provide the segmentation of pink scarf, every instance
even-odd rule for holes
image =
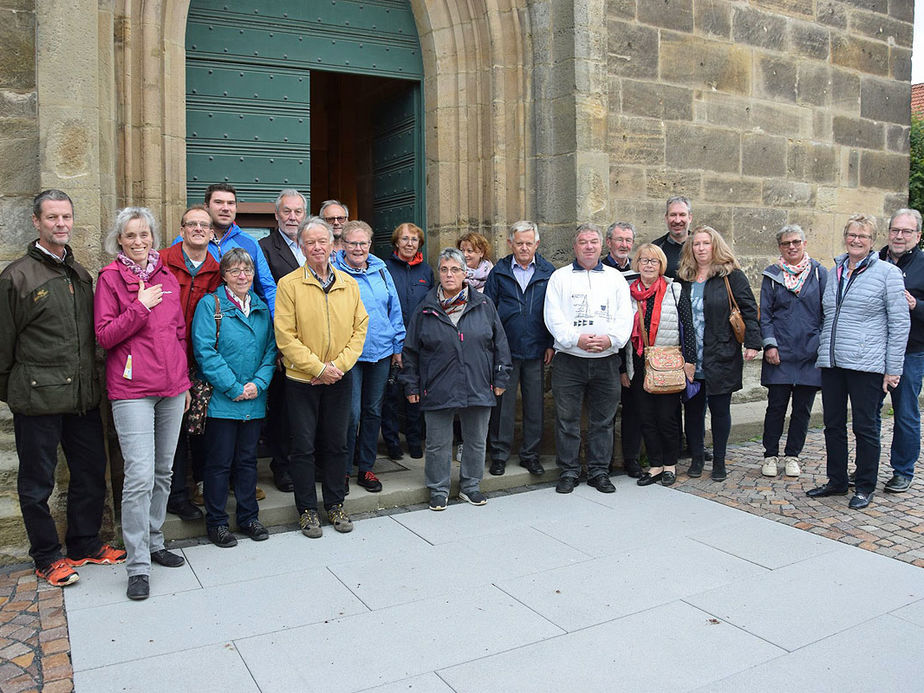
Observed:
[[[784,284],[786,288],[795,294],[798,295],[802,288],[806,279],[809,275],[808,270],[810,267],[810,256],[805,252],[801,261],[796,265],[791,265],[785,262],[781,256],[778,261],[783,273]]]

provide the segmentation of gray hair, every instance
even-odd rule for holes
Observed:
[[[582,223],[577,228],[573,239],[575,242],[581,233],[590,232],[596,233],[602,245],[604,238],[604,234],[600,227],[591,223]]]
[[[112,228],[108,233],[103,244],[104,250],[111,255],[116,256],[121,250],[118,240],[128,223],[136,219],[141,219],[148,227],[152,235],[152,248],[156,249],[160,247],[159,233],[157,223],[151,211],[145,207],[126,207],[118,212]]]
[[[889,223],[889,227],[890,229],[895,218],[904,215],[910,215],[916,220],[916,229],[919,233],[922,229],[922,215],[918,210],[909,208],[902,208],[895,211],[890,218]]]
[[[876,217],[872,215],[858,214],[853,214],[848,218],[843,231],[843,235],[845,239],[852,226],[858,226],[868,231],[871,238],[871,242],[875,242],[878,230]]]
[[[287,197],[297,197],[301,199],[303,207],[304,207],[306,212],[308,205],[306,197],[297,190],[293,188],[283,189],[276,198],[275,204],[275,208],[278,214],[283,199]]]
[[[341,234],[341,238],[345,240],[348,233],[359,231],[365,233],[370,241],[373,239],[374,234],[373,230],[369,224],[360,220],[352,220],[344,224]]]
[[[65,193],[58,189],[46,189],[34,197],[33,204],[33,214],[36,218],[40,217],[42,210],[42,204],[46,201],[65,201],[70,202],[73,213],[73,203],[70,197]]]
[[[463,270],[466,268],[466,262],[463,253],[458,249],[454,247],[447,247],[440,252],[437,261],[437,269],[444,260],[451,260],[457,262]]]
[[[631,232],[633,237],[633,242],[635,239],[636,231],[633,225],[628,222],[616,221],[609,226],[606,233],[606,240],[610,240],[614,230],[619,229],[627,230]]]
[[[334,237],[332,228],[324,219],[319,216],[311,216],[303,220],[298,229],[296,237],[296,241],[300,248],[301,245],[301,241],[304,231],[312,227],[320,227],[327,231],[329,238],[329,242],[333,245]]]
[[[534,233],[535,241],[539,241],[540,236],[538,226],[534,221],[522,220],[514,223],[510,228],[508,234],[508,240],[512,242],[516,233],[531,231]]]
[[[219,269],[222,275],[234,266],[243,265],[247,268],[253,270],[255,269],[253,258],[246,250],[240,247],[234,247],[224,253],[220,261]]]
[[[776,241],[778,245],[782,240],[784,236],[792,234],[798,234],[801,240],[805,241],[805,235],[803,229],[797,224],[786,224],[776,234]]]
[[[683,203],[687,208],[688,213],[692,215],[692,208],[690,200],[684,196],[678,195],[676,196],[672,196],[667,199],[665,209],[665,214],[669,213],[670,206],[677,203]]]
[[[323,217],[325,209],[331,206],[339,206],[343,208],[346,216],[349,217],[349,211],[347,206],[339,201],[334,199],[330,199],[332,200],[327,200],[322,203],[318,213],[318,217]]]

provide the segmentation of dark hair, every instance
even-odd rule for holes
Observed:
[[[235,203],[237,197],[235,187],[227,183],[216,183],[208,186],[206,189],[204,197],[204,203],[208,205],[214,192],[227,192],[233,194],[235,197]]]
[[[58,189],[46,189],[34,197],[33,204],[33,214],[36,218],[40,217],[42,210],[42,204],[46,201],[66,201],[70,203],[73,213],[73,203],[70,197],[65,193]]]

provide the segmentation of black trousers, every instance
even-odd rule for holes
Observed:
[[[194,482],[202,481],[206,452],[205,435],[190,435],[185,430],[186,418],[184,414],[183,425],[180,431],[176,452],[174,458],[170,494],[168,500],[168,506],[174,506],[189,500],[189,495],[187,485],[187,470],[191,468]]]
[[[54,478],[59,442],[71,473],[67,496],[67,526],[66,535],[67,555],[72,558],[80,558],[97,552],[102,544],[99,536],[106,489],[105,472],[107,464],[99,409],[95,408],[83,414],[69,414],[33,416],[14,414],[14,430],[19,463],[17,487],[22,514],[30,545],[30,554],[37,569],[43,569],[61,557],[61,548],[55,523],[50,514],[48,500],[54,488]]]
[[[288,380],[285,375],[285,370],[277,368],[274,372],[267,393],[267,412],[264,424],[264,438],[272,456],[270,467],[276,475],[289,471],[289,458],[291,442],[289,419],[286,404],[286,387]]]
[[[811,411],[818,388],[810,386],[779,384],[768,385],[768,403],[765,415],[762,441],[765,449],[764,457],[775,457],[779,455],[779,444],[790,399],[792,400],[792,412],[784,452],[785,456],[798,457],[803,449],[810,421]]]
[[[321,479],[324,507],[328,509],[343,502],[345,493],[345,472],[348,454],[347,440],[352,396],[352,373],[348,370],[339,381],[330,385],[313,385],[292,380],[286,382],[286,399],[292,438],[290,453],[290,473],[295,489],[295,503],[300,514],[306,510],[316,510],[318,506],[316,486],[316,461],[321,461],[323,468]]]
[[[715,395],[708,393],[705,382],[701,381],[702,385],[698,394],[686,402],[686,414],[687,436],[693,461],[702,461],[704,456],[705,417],[707,404],[711,417],[714,462],[725,462],[726,448],[731,427],[731,417],[730,413],[731,393]]]
[[[670,394],[651,394],[644,390],[644,373],[640,369],[635,375],[630,389],[633,399],[632,407],[639,425],[639,433],[644,440],[651,467],[672,466],[676,465],[680,450],[680,433],[676,414],[681,398],[680,393]]]

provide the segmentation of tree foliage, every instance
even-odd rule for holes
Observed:
[[[910,135],[910,165],[909,188],[909,206],[924,214],[924,119],[912,113]]]

